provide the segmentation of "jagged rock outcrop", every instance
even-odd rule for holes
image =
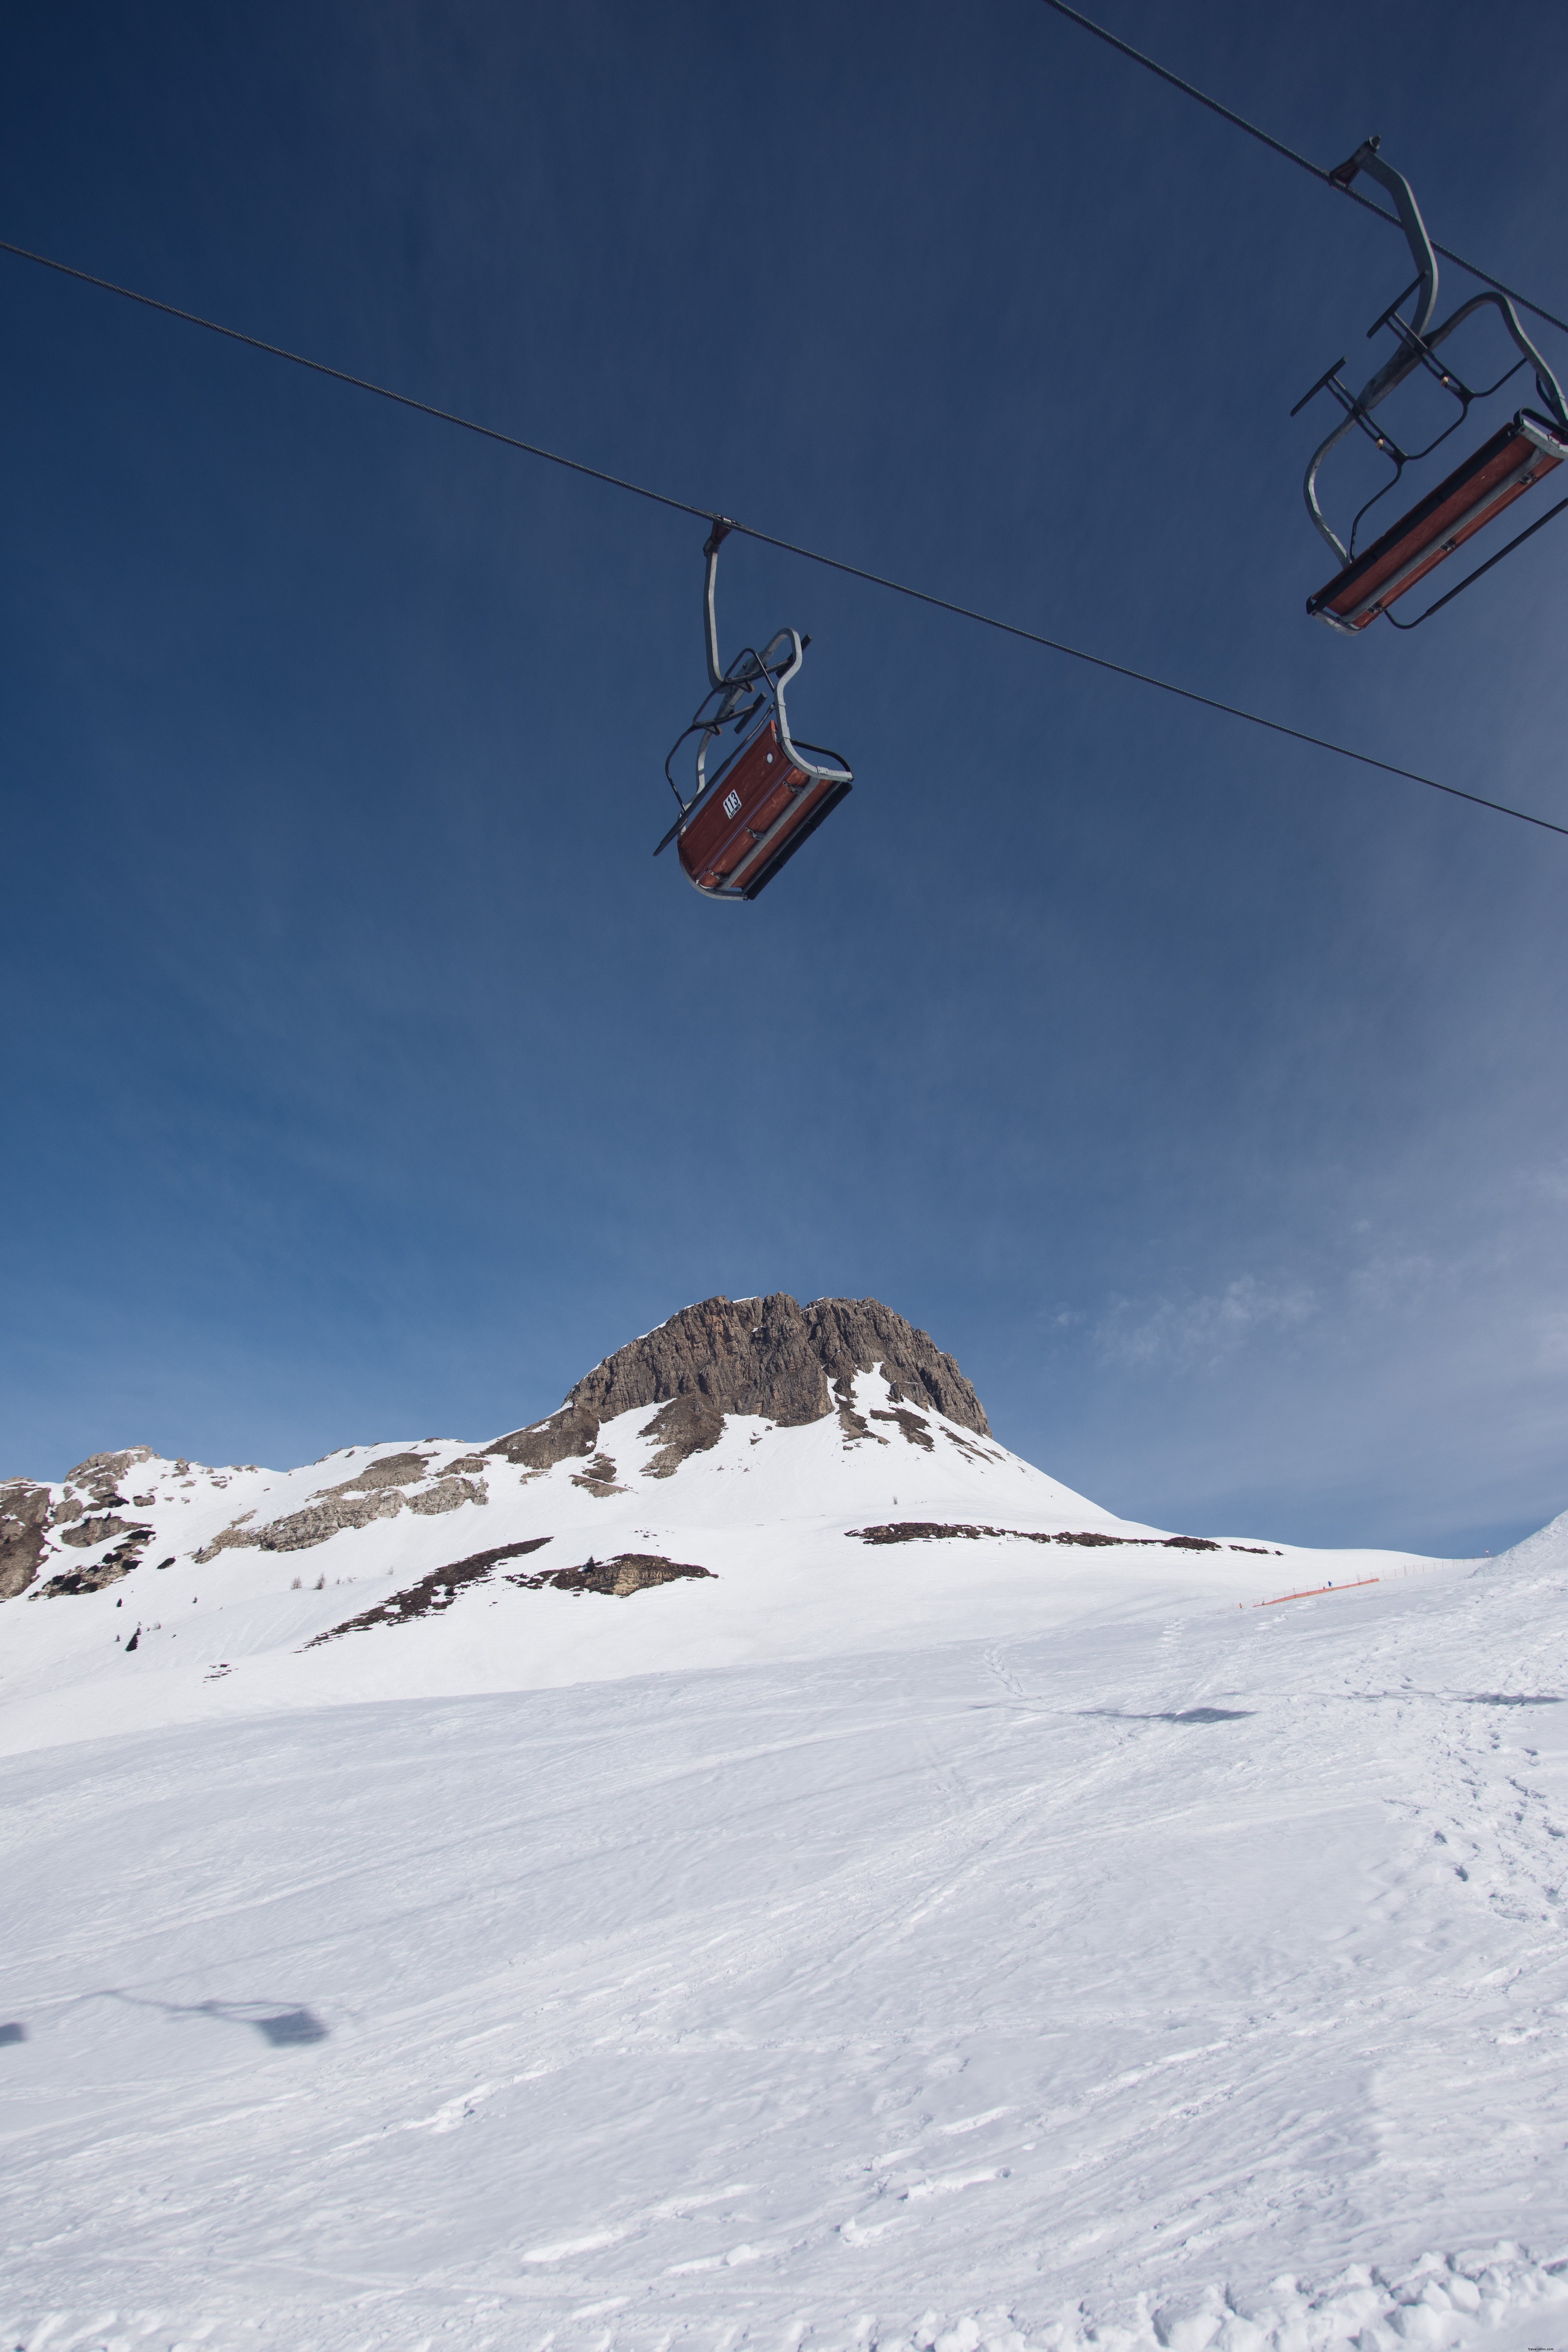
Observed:
[[[443,1612],[468,1586],[487,1580],[500,1562],[538,1550],[552,1539],[548,1537],[528,1538],[484,1551],[428,1573],[416,1583],[395,1593],[385,1600],[319,1634],[304,1645],[307,1650],[333,1642],[351,1633],[375,1629]]]
[[[649,1466],[653,1475],[669,1475],[689,1454],[715,1444],[728,1412],[761,1416],[783,1426],[803,1425],[838,1412],[848,1437],[874,1435],[851,1406],[853,1375],[881,1365],[896,1404],[932,1411],[983,1437],[991,1434],[984,1408],[956,1363],[921,1331],[875,1299],[821,1298],[804,1307],[785,1293],[734,1302],[721,1295],[683,1309],[654,1331],[619,1349],[577,1382],[556,1414],[497,1441],[489,1450],[535,1472],[570,1457],[594,1454],[602,1422],[642,1406],[663,1407],[642,1433],[659,1437],[660,1450]],[[889,1415],[915,1444],[931,1444],[913,1413]]]
[[[17,1596],[34,1581],[44,1552],[50,1511],[50,1488],[25,1479],[15,1479],[0,1484],[0,1601]]]
[[[194,1554],[204,1564],[226,1549],[298,1550],[401,1513],[437,1515],[489,1499],[482,1473],[497,1456],[532,1475],[572,1460],[576,1485],[600,1498],[626,1492],[613,1459],[598,1449],[602,1424],[624,1412],[650,1411],[638,1433],[654,1442],[645,1474],[662,1480],[720,1442],[729,1414],[758,1417],[788,1428],[837,1416],[846,1443],[888,1444],[897,1438],[930,1453],[941,1433],[924,1416],[936,1412],[951,1425],[945,1435],[965,1454],[991,1436],[984,1409],[955,1362],[920,1330],[876,1299],[822,1298],[803,1307],[786,1294],[737,1300],[719,1296],[684,1308],[653,1331],[616,1350],[577,1382],[556,1412],[430,1475],[434,1445],[369,1458],[353,1475],[313,1495],[304,1507],[268,1521],[247,1510]],[[35,1587],[52,1539],[78,1552],[112,1546],[100,1560],[62,1570],[39,1591],[60,1594],[96,1591],[136,1567],[153,1529],[119,1511],[153,1507],[156,1493],[130,1494],[135,1466],[158,1458],[143,1444],[91,1456],[73,1468],[58,1492],[25,1477],[0,1484],[0,1601]],[[890,1389],[887,1406],[855,1402],[854,1379],[880,1366]],[[188,1486],[190,1465],[182,1458],[171,1468]],[[221,1490],[229,1479],[213,1473],[209,1484]]]
[[[64,1485],[82,1489],[100,1508],[124,1504],[131,1498],[118,1491],[121,1481],[132,1467],[156,1458],[151,1446],[140,1445],[91,1456],[68,1472]]]
[[[428,1456],[419,1452],[405,1452],[372,1460],[352,1478],[321,1491],[323,1495],[347,1495],[402,1486],[422,1480],[426,1472]]]
[[[600,1416],[587,1408],[580,1408],[570,1400],[544,1421],[510,1433],[485,1449],[532,1472],[542,1471],[567,1458],[591,1456],[596,1450]]]
[[[486,1505],[489,1500],[488,1489],[482,1478],[443,1477],[430,1486],[405,1496],[407,1507],[414,1513],[430,1516],[444,1514],[468,1503]]]
[[[150,1524],[123,1519],[107,1507],[126,1503],[117,1486],[129,1466],[153,1458],[150,1448],[139,1447],[91,1457],[70,1472],[65,1485],[80,1487],[98,1508],[91,1511],[78,1495],[66,1492],[55,1502],[50,1486],[21,1478],[0,1483],[0,1601],[16,1597],[35,1585],[51,1535],[62,1545],[83,1551],[121,1538],[106,1558],[84,1569],[65,1570],[42,1586],[34,1596],[70,1594],[98,1590],[127,1574],[138,1562],[153,1531]]]
[[[37,1589],[33,1598],[74,1596],[97,1591],[122,1579],[141,1564],[151,1529],[132,1532],[97,1562],[83,1568],[60,1571]]]
[[[724,1412],[706,1395],[688,1392],[670,1400],[638,1433],[660,1440],[659,1450],[647,1464],[649,1476],[668,1477],[693,1454],[708,1450],[716,1444],[724,1429]]]
[[[935,1411],[980,1435],[990,1434],[984,1410],[956,1363],[905,1319],[874,1299],[822,1298],[804,1307],[784,1293],[736,1302],[720,1296],[684,1309],[652,1332],[619,1349],[576,1384],[566,1402],[609,1418],[626,1411],[696,1393],[724,1412],[761,1415],[784,1427],[823,1419],[835,1408],[829,1384],[880,1363],[898,1401]]]
[[[356,1529],[399,1514],[405,1508],[428,1516],[449,1512],[467,1503],[488,1504],[488,1492],[483,1480],[448,1476],[416,1493],[405,1494],[395,1486],[369,1485],[369,1491],[353,1482],[329,1490],[299,1511],[255,1526],[249,1513],[222,1531],[193,1557],[203,1565],[226,1549],[251,1548],[278,1552],[312,1548],[345,1528]],[[391,1462],[416,1457],[387,1457]]]
[[[143,1540],[152,1535],[150,1525],[123,1519],[112,1513],[86,1517],[57,1528],[61,1544],[77,1549],[89,1549],[114,1537],[133,1535]],[[57,1517],[63,1519],[67,1515],[62,1511]]]
[[[569,1592],[591,1592],[612,1597],[630,1597],[637,1591],[678,1580],[711,1579],[715,1572],[695,1564],[676,1562],[658,1554],[623,1553],[603,1562],[591,1559],[581,1566],[537,1574],[510,1576],[507,1580],[531,1590],[547,1586]]]

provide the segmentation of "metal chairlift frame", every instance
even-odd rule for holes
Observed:
[[[710,688],[667,756],[664,769],[680,813],[654,852],[656,857],[717,805],[746,829],[737,793],[729,792],[733,812],[726,806],[725,793],[755,747],[776,737],[784,773],[768,782],[773,800],[780,782],[788,785],[789,799],[734,861],[735,881],[721,874],[706,883],[691,871],[683,852],[682,870],[701,897],[710,901],[753,900],[852,788],[852,771],[838,753],[797,740],[790,732],[785,691],[799,673],[809,639],[791,627],[780,629],[761,651],[745,646],[726,667],[721,667],[715,603],[719,548],[734,526],[716,517],[703,549],[706,564],[703,602],[704,646]],[[670,771],[675,754],[696,735],[695,790],[686,798]],[[710,747],[726,728],[732,726],[739,740],[710,777],[707,767]]]
[[[1430,325],[1437,299],[1438,266],[1414,194],[1405,177],[1382,158],[1374,136],[1329,176],[1346,189],[1364,171],[1392,194],[1418,274],[1367,331],[1369,340],[1386,325],[1399,339],[1395,352],[1356,394],[1340,379],[1342,358],[1332,364],[1290,412],[1294,416],[1326,388],[1345,410],[1343,420],[1315,451],[1305,471],[1303,492],[1310,517],[1342,568],[1337,577],[1308,601],[1308,611],[1343,635],[1355,635],[1381,614],[1401,629],[1418,626],[1568,506],[1565,499],[1410,623],[1394,620],[1387,606],[1541,476],[1568,457],[1568,409],[1556,377],[1521,325],[1510,299],[1490,289],[1470,298],[1436,328]],[[1489,397],[1528,363],[1550,417],[1524,409],[1472,458],[1359,557],[1354,551],[1357,530],[1369,509],[1396,486],[1407,464],[1426,457],[1463,424],[1474,401]],[[1319,503],[1316,478],[1329,453],[1356,429],[1365,434],[1394,467],[1393,478],[1357,513],[1346,542],[1329,525]],[[1459,415],[1423,450],[1405,451],[1373,420],[1373,411],[1420,369],[1459,402]],[[1439,346],[1478,310],[1496,308],[1521,356],[1496,383],[1474,391],[1436,356]],[[1347,616],[1327,610],[1329,599],[1345,594],[1349,572],[1393,551],[1406,530],[1442,512],[1446,501],[1456,509],[1452,522],[1434,524],[1427,536]],[[1413,293],[1418,298],[1411,319],[1401,316],[1401,307]]]

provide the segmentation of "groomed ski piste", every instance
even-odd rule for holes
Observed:
[[[454,1440],[362,1446],[289,1474],[117,1455],[77,1474],[80,1533],[0,1609],[0,2077],[5,2146],[0,2345],[43,2352],[183,2346],[303,2352],[901,2348],[1209,2352],[1568,2344],[1568,2113],[1564,2107],[1568,1518],[1495,1560],[1302,1551],[1251,1531],[1154,1530],[1115,1518],[973,1430],[911,1410],[868,1370],[844,1413],[788,1428],[741,1413],[671,1469],[645,1407],[603,1423],[595,1454],[535,1470]]]

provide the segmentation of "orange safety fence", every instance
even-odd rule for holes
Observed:
[[[1251,1604],[1255,1607],[1274,1606],[1300,1598],[1317,1597],[1325,1592],[1347,1591],[1379,1582],[1380,1579],[1374,1576],[1348,1581],[1338,1585],[1331,1584],[1273,1597],[1269,1600]]]

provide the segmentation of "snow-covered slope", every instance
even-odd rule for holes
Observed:
[[[831,1410],[791,1386],[793,1423],[689,1400],[611,1411],[627,1381],[613,1358],[547,1423],[482,1449],[430,1442],[359,1448],[289,1475],[101,1456],[62,1486],[12,1491],[0,1561],[32,1580],[0,1607],[0,2116],[5,2171],[0,2346],[428,2352],[444,2346],[586,2352],[924,2347],[1253,2352],[1568,2342],[1568,2168],[1560,2101],[1568,1993],[1561,1917],[1568,1835],[1568,1518],[1496,1561],[1296,1552],[1246,1534],[1172,1535],[1121,1522],[996,1446],[967,1387],[942,1389],[960,1420],[911,1400],[911,1371],[829,1366]]]
[[[862,1436],[835,1414],[796,1428],[731,1414],[715,1442],[659,1475],[664,1444],[642,1406],[600,1424],[596,1451],[534,1471],[458,1441],[395,1442],[348,1450],[291,1473],[108,1456],[124,1507],[89,1505],[60,1534],[106,1529],[85,1549],[52,1538],[30,1588],[0,1609],[0,1752],[163,1723],[363,1699],[518,1689],[662,1670],[796,1657],[1048,1625],[1166,1599],[1187,1607],[1259,1601],[1302,1584],[1407,1572],[1409,1555],[1313,1554],[1245,1536],[1190,1538],[1121,1520],[973,1432],[890,1401],[877,1370],[857,1376],[851,1410],[871,1433]],[[620,1596],[539,1580],[626,1558],[706,1570]],[[863,1532],[892,1528],[1002,1530],[875,1540]],[[106,1564],[121,1571],[96,1590],[60,1590],[91,1583]],[[144,1531],[126,1569],[126,1528]]]

